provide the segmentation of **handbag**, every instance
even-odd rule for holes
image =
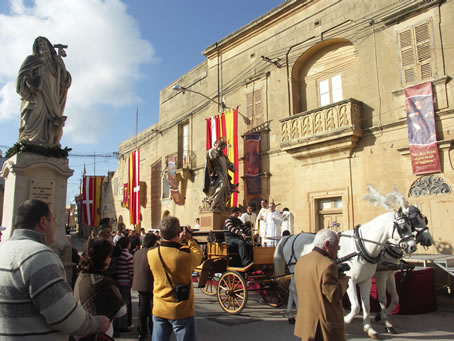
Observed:
[[[189,299],[190,291],[190,286],[185,284],[177,284],[174,286],[170,278],[166,269],[166,266],[162,258],[160,251],[160,246],[158,246],[158,254],[164,269],[167,279],[171,286],[174,293],[174,296],[177,302],[185,301],[185,300]]]

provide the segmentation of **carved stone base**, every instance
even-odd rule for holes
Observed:
[[[67,179],[73,174],[73,170],[68,167],[68,159],[64,158],[59,158],[47,157],[37,154],[24,152],[15,155],[8,159],[4,164],[0,175],[5,178],[5,194],[3,208],[3,214],[2,225],[8,228],[3,234],[2,239],[8,239],[13,232],[15,223],[14,219],[17,208],[24,201],[30,199],[38,199],[48,203],[55,216],[56,224],[56,229],[53,248],[59,254],[65,253],[64,249],[68,242],[65,230],[65,224],[67,220],[66,207]]]
[[[229,215],[229,211],[202,211],[200,214],[200,231],[223,230],[224,228],[224,223],[230,214]]]

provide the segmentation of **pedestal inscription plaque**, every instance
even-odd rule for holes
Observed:
[[[30,179],[29,192],[29,199],[37,199],[45,202],[54,210],[55,187],[55,182],[51,180],[42,180]]]

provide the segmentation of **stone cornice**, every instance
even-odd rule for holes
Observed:
[[[212,44],[201,53],[208,59],[214,58],[218,53],[218,51],[223,53],[227,51],[253,36],[254,36],[261,32],[269,29],[269,27],[289,16],[294,14],[294,12],[303,8],[310,6],[319,0],[311,0],[307,1],[297,0],[289,0],[274,8],[262,16],[256,19],[217,42]]]

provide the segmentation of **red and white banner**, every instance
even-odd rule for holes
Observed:
[[[206,149],[207,151],[212,148],[213,148],[215,143],[221,136],[220,121],[220,115],[216,115],[207,119],[206,120],[206,138]]]
[[[441,168],[436,137],[432,87],[431,81],[405,89],[406,104],[408,131],[409,146],[412,165],[413,174],[417,175],[441,172]]]
[[[100,205],[102,186],[103,178],[105,177],[99,176],[83,176],[82,189],[82,202],[81,202],[83,213],[83,222],[90,226],[98,226],[100,219]]]
[[[138,149],[129,154],[129,204],[130,224],[137,225],[140,221],[140,149]]]

